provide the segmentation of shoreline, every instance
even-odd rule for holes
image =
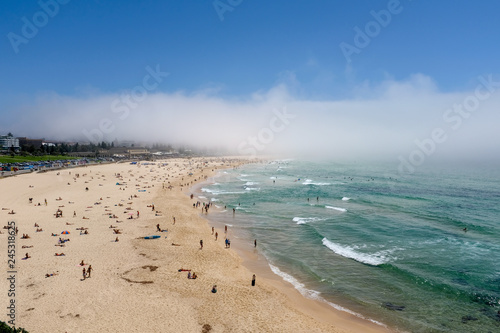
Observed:
[[[350,331],[354,328],[354,332],[396,332],[383,323],[375,320],[371,318],[367,318],[338,304],[331,303],[319,295],[320,299],[315,299],[307,295],[302,294],[295,285],[273,270],[273,268],[279,270],[279,268],[272,265],[269,259],[259,250],[259,245],[255,249],[249,236],[237,231],[231,235],[239,241],[231,242],[231,247],[242,260],[243,266],[257,276],[257,284],[261,279],[278,290],[289,299],[295,308],[305,314],[310,316],[319,321]],[[216,179],[223,176],[220,169],[212,178],[200,183],[193,185],[190,189],[196,198],[203,197],[202,187],[211,184],[217,183]],[[200,215],[212,227],[220,229],[224,229],[224,223],[217,220],[220,214],[224,214],[223,208],[219,208],[216,212]],[[294,277],[290,276],[286,273],[279,271],[299,283]],[[304,288],[305,293],[315,291]],[[239,240],[245,241],[243,244]]]
[[[201,331],[220,332],[231,331],[366,332],[366,325],[351,317],[344,322],[339,319],[317,320],[314,313],[323,311],[311,302],[310,314],[294,305],[309,302],[292,287],[281,291],[259,274],[256,287],[249,286],[252,272],[243,266],[245,259],[233,251],[224,249],[223,239],[213,242],[209,221],[194,208],[188,194],[192,185],[219,172],[222,165],[248,163],[244,160],[228,162],[230,158],[215,159],[208,158],[195,160],[169,160],[141,165],[117,164],[98,165],[76,170],[57,171],[0,179],[4,190],[0,197],[5,208],[16,210],[16,215],[5,215],[8,211],[0,211],[4,220],[15,220],[20,232],[16,240],[18,257],[28,251],[32,258],[17,262],[17,310],[16,327],[23,327],[31,332],[85,332],[91,330],[139,332],[146,330],[156,332]],[[50,237],[55,232],[59,237],[62,230],[69,230],[70,234],[61,236],[72,239],[64,248],[54,247],[58,237]],[[82,259],[93,266],[92,278],[82,279],[82,266],[77,265]],[[186,272],[179,272],[181,268],[190,269],[198,274],[198,280],[186,279]],[[56,218],[53,213],[59,206],[65,213],[64,218]],[[163,234],[156,231],[156,223],[169,230]],[[78,235],[79,226],[89,229],[89,234]],[[2,278],[1,290],[8,290],[7,280]],[[157,240],[144,240],[147,235],[159,235]],[[209,291],[215,283],[219,287],[216,295]],[[43,232],[35,232],[34,222],[41,225]],[[110,224],[121,230],[119,235],[114,234]],[[22,233],[29,233],[31,239],[20,239]],[[54,256],[54,252],[65,252],[65,257]],[[329,308],[324,318],[332,317],[333,312]],[[5,254],[0,262],[6,267],[7,259]],[[199,240],[204,239],[204,248],[200,249]],[[4,313],[0,315],[0,320],[7,321]],[[0,239],[6,238],[8,233],[2,232]],[[298,297],[296,302],[290,302],[294,295]],[[33,197],[33,203],[28,203],[28,197]],[[20,246],[29,245],[34,247],[25,249]],[[175,216],[177,220],[175,224],[171,220]]]

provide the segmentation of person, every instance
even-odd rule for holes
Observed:
[[[254,273],[252,278],[251,285],[254,286],[255,286],[256,279],[256,275]]]
[[[225,232],[227,235],[227,225],[225,225]]]
[[[257,245],[257,241],[255,238],[254,242],[254,246],[256,249]]]
[[[82,273],[83,275],[83,280],[85,280],[86,276],[86,270],[84,266]]]
[[[159,224],[155,225],[157,226],[157,231],[161,232],[162,231]]]
[[[31,258],[27,252],[25,256],[26,259]]]
[[[92,267],[90,264],[87,270],[88,276],[89,279],[91,276]]]
[[[197,277],[196,273],[194,271],[191,278],[192,279],[196,279]]]
[[[187,277],[189,279],[191,279],[191,273],[189,270]]]
[[[117,238],[116,236],[115,242],[118,242],[119,240],[118,236]]]
[[[84,266],[85,264],[83,259],[80,264],[80,266]]]
[[[200,240],[200,249],[203,249],[203,240]]]
[[[214,233],[214,227],[212,227],[212,236]]]
[[[228,245],[228,240],[226,237],[225,242],[225,246],[227,249]]]
[[[217,286],[215,285],[213,285],[211,292],[214,293],[218,292],[217,291]]]
[[[218,236],[218,232],[215,232],[215,239],[217,242]]]

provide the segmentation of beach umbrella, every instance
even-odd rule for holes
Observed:
[[[68,231],[65,231],[61,232],[61,234],[70,234],[70,232]]]

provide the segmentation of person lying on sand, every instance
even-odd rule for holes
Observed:
[[[113,229],[114,233],[117,234],[121,234],[121,233],[120,229]]]
[[[178,270],[178,272],[182,272],[186,271],[190,272],[192,270],[190,269],[184,269],[182,268]]]
[[[81,218],[84,219],[88,220],[90,218],[88,218],[84,216]]]
[[[109,229],[110,228],[116,228],[116,226],[110,225]]]
[[[28,245],[23,245],[22,248],[32,248],[33,246],[34,245],[26,246]]]
[[[63,253],[55,253],[55,256],[65,256],[65,254]]]
[[[64,247],[65,247],[65,244],[55,244],[55,246]]]
[[[38,228],[37,227],[36,232],[41,232],[44,230],[42,228]]]
[[[15,210],[11,210],[8,214],[17,214],[13,211]]]
[[[45,276],[46,278],[51,277],[59,274],[58,273],[58,272],[54,273],[49,273],[51,274],[47,273]]]
[[[23,234],[21,238],[22,239],[28,239],[31,237],[27,234]]]
[[[66,225],[74,225],[74,223],[72,223],[66,222]]]
[[[175,246],[182,246],[179,244],[173,243],[170,245]]]

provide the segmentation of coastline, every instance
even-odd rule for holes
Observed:
[[[279,268],[275,267],[264,254],[259,251],[259,247],[255,248],[248,236],[235,231],[232,235],[238,241],[231,241],[231,247],[242,260],[242,265],[253,274],[256,274],[258,282],[262,281],[286,296],[292,307],[316,320],[336,327],[349,332],[396,332],[386,325],[371,318],[367,318],[348,309],[340,305],[331,303],[323,298],[314,298],[307,294],[314,291],[304,288],[299,281],[285,273],[279,271]],[[216,211],[208,214],[199,214],[208,221],[206,222],[211,226],[221,231],[224,227],[224,223],[220,221],[220,214],[224,214],[221,208]],[[219,172],[210,179],[198,184],[194,185],[191,189],[196,198],[203,197],[202,187],[208,184],[217,183],[216,179],[222,176],[220,169]],[[302,286],[304,294],[296,288],[292,282],[286,280],[286,278],[295,280],[294,282]]]
[[[30,174],[2,179],[3,192],[0,196],[3,205],[16,211],[16,215],[6,215],[7,211],[0,212],[4,221],[14,220],[19,227],[17,246],[18,259],[28,251],[32,259],[18,260],[16,326],[24,328],[31,332],[85,332],[91,330],[140,332],[145,330],[161,332],[193,331],[218,332],[232,331],[249,332],[261,331],[332,332],[371,332],[367,327],[374,325],[353,317],[342,321],[343,314],[337,314],[330,308],[319,306],[317,302],[306,299],[292,287],[284,284],[281,290],[272,283],[281,281],[276,275],[266,279],[264,272],[260,273],[255,287],[250,286],[252,272],[242,264],[247,260],[233,251],[224,249],[222,236],[217,243],[213,241],[208,221],[193,207],[188,193],[194,183],[219,171],[222,159],[207,159],[193,160],[168,160],[140,166],[113,164],[38,174]],[[50,232],[60,234],[63,229],[69,230],[71,240],[65,248],[54,247],[58,237],[51,237]],[[91,279],[81,279],[81,259],[95,268]],[[191,269],[199,275],[197,280],[186,279],[186,272],[178,272],[182,268]],[[62,207],[66,215],[60,219],[52,216],[57,207]],[[79,235],[76,228],[81,226],[89,229],[89,235]],[[169,230],[165,233],[156,233],[156,223]],[[110,223],[122,230],[120,235],[113,234]],[[144,236],[153,234],[161,236],[156,240],[145,240]],[[44,232],[35,232],[34,223],[40,224]],[[6,279],[2,279],[1,290],[8,290]],[[219,288],[215,295],[209,291],[215,283]],[[19,239],[23,233],[29,233],[30,239]],[[0,262],[6,268],[7,259],[5,254]],[[63,257],[54,256],[54,252],[65,252]],[[204,248],[200,249],[199,240],[204,239]],[[23,249],[20,245],[30,245],[34,248]],[[388,331],[375,326],[373,331]],[[118,219],[111,218],[111,213],[119,215]],[[82,177],[76,178],[75,172],[82,173]],[[48,206],[43,204],[43,198],[48,199]],[[136,210],[141,212],[140,218],[135,216]],[[32,205],[27,199],[32,196],[34,200]],[[4,231],[0,239],[8,237]],[[7,321],[3,313],[0,320]],[[121,237],[119,242],[114,241],[115,237]],[[54,272],[55,276],[44,276]],[[71,216],[74,209],[76,217]],[[173,215],[177,221],[172,223]]]

